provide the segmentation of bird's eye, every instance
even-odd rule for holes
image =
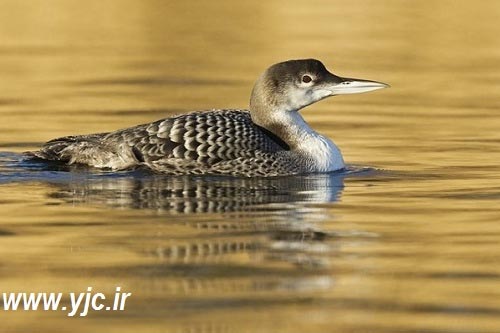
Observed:
[[[307,83],[311,82],[312,80],[311,76],[307,75],[303,75],[302,78],[302,82]]]

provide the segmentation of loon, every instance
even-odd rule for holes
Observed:
[[[307,106],[330,96],[367,92],[388,87],[385,83],[366,80],[340,77],[330,73],[318,59],[302,59],[282,62],[272,65],[257,79],[251,94],[249,110],[231,109],[200,111],[174,116],[153,122],[112,132],[64,137],[48,141],[37,151],[27,153],[30,157],[70,164],[80,164],[114,170],[128,170],[143,167],[168,175],[196,175],[205,174],[249,177],[260,176],[264,177],[329,172],[343,169],[345,165],[341,152],[331,140],[313,130],[300,115],[299,110]]]

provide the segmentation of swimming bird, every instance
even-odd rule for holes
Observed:
[[[331,96],[366,92],[389,87],[381,82],[341,77],[333,74],[319,61],[314,59],[301,59],[277,63],[268,68],[256,81],[251,94],[249,110],[229,109],[192,112],[112,132],[64,137],[48,141],[37,151],[27,153],[32,157],[69,164],[79,164],[115,170],[124,170],[143,167],[162,173],[174,175],[191,174],[214,174],[250,177],[257,176],[282,176],[298,174],[329,172],[344,169],[344,160],[338,147],[328,138],[316,132],[308,125],[299,112],[302,108]]]

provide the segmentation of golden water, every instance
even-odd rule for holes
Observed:
[[[263,1],[259,2],[207,1],[60,0],[38,1],[3,0],[0,16],[0,292],[84,292],[88,286],[109,294],[118,286],[132,293],[123,312],[92,312],[84,318],[68,318],[65,312],[0,311],[1,332],[55,331],[62,332],[428,332],[500,332],[500,98],[500,2],[493,0],[472,1],[458,0]],[[336,140],[353,172],[345,174],[271,179],[172,178],[139,174],[111,174],[79,169],[70,172],[22,162],[19,154],[57,136],[108,131],[154,120],[181,112],[210,108],[246,107],[254,79],[266,66],[282,60],[308,57],[321,59],[335,74],[389,82],[393,88],[369,94],[337,97],[309,107],[302,113],[314,128]]]

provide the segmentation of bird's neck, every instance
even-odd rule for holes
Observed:
[[[252,117],[252,119],[257,118],[255,122],[278,137],[290,147],[290,150],[301,150],[303,147],[304,141],[308,141],[312,137],[320,135],[312,129],[305,121],[298,111],[282,111],[280,112],[269,112],[263,121],[257,117]]]
[[[255,124],[268,131],[272,135],[276,136],[288,146],[290,150],[295,150],[299,148],[301,144],[301,139],[309,133],[315,133],[304,120],[297,110],[293,110],[285,94],[275,91],[277,89],[264,73],[257,81],[253,89],[250,101],[250,112],[252,120]]]
[[[311,171],[320,172],[327,172],[344,168],[344,162],[340,151],[336,145],[328,138],[313,130],[303,118],[299,112],[295,111],[289,111],[285,112],[270,112],[263,122],[259,117],[252,117],[253,121],[278,137],[289,146],[291,151],[311,161]]]

